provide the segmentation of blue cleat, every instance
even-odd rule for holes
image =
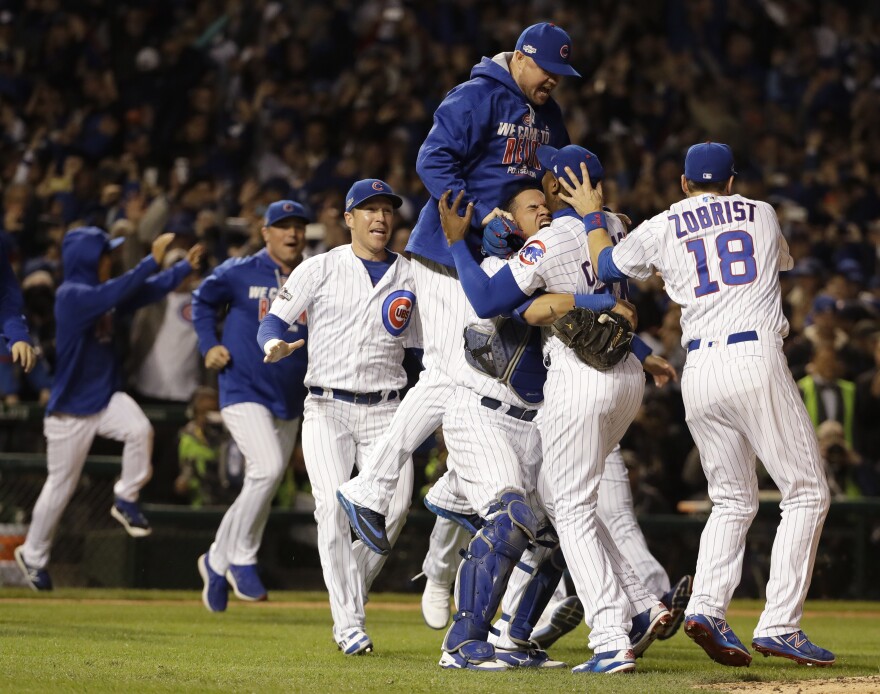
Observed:
[[[239,599],[247,601],[263,601],[267,599],[267,591],[262,583],[258,574],[256,564],[250,565],[230,565],[226,573],[226,578],[228,582],[232,587],[235,594]]]
[[[373,644],[367,634],[362,629],[354,628],[349,630],[339,638],[337,642],[338,648],[346,655],[361,655],[372,652],[373,648]]]
[[[552,660],[545,651],[537,648],[533,648],[518,650],[507,650],[496,647],[496,660],[506,664],[511,668],[528,668],[559,669],[568,667],[566,663],[559,661]]]
[[[447,669],[465,669],[490,672],[499,672],[509,669],[507,664],[496,659],[496,652],[492,645],[484,641],[469,641],[453,652],[444,651],[439,662],[440,667]]]
[[[40,592],[45,591],[51,591],[53,588],[51,579],[48,571],[28,565],[24,559],[23,554],[23,546],[15,547],[14,554],[15,560],[24,575],[25,579],[32,590]]]
[[[723,665],[735,667],[748,667],[752,659],[751,655],[735,634],[725,619],[712,617],[705,615],[690,615],[685,618],[685,633],[705,650],[711,659]]]
[[[672,615],[672,620],[658,631],[658,640],[665,640],[671,638],[678,630],[684,620],[685,612],[693,590],[693,576],[685,575],[671,589],[660,598],[663,603]]]
[[[564,635],[575,629],[584,620],[584,611],[580,599],[576,596],[569,596],[556,605],[552,612],[549,623],[540,628],[536,628],[531,637],[531,641],[537,644],[544,649],[548,648]]]
[[[572,673],[591,673],[602,674],[631,673],[635,671],[636,667],[636,662],[634,652],[630,649],[626,650],[611,651],[596,653],[591,659],[584,663],[573,668]]]
[[[657,637],[659,632],[672,620],[672,616],[663,604],[659,603],[653,607],[646,610],[632,618],[632,627],[629,634],[633,652],[636,658],[641,657]]]
[[[202,594],[202,602],[209,611],[216,612],[221,612],[226,610],[228,602],[228,596],[229,586],[225,577],[211,569],[207,552],[198,558],[198,569],[204,583]]]
[[[833,653],[812,643],[803,631],[799,631],[784,635],[769,637],[753,638],[752,646],[757,652],[762,653],[765,657],[776,656],[790,659],[802,665],[822,667],[828,667],[834,664],[836,659]]]
[[[391,545],[388,539],[385,524],[385,517],[381,514],[368,508],[353,503],[342,494],[341,490],[337,490],[336,497],[346,514],[355,533],[368,548],[381,555],[387,555],[391,549]]]
[[[151,534],[151,529],[148,521],[141,511],[140,505],[136,502],[132,502],[116,497],[111,512],[111,516],[119,522],[125,529],[129,535],[136,538],[145,537]]]
[[[438,516],[454,522],[466,530],[472,535],[475,535],[483,525],[483,519],[477,514],[464,514],[446,509],[438,506],[432,503],[426,497],[424,504],[428,510]]]

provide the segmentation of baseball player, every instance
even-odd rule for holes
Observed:
[[[152,425],[134,400],[119,389],[119,362],[113,343],[115,316],[158,300],[179,285],[201,259],[202,247],[197,244],[190,249],[186,258],[163,272],[156,274],[174,234],[162,234],[152,243],[152,252],[130,271],[111,280],[112,252],[126,237],[111,239],[107,233],[97,227],[80,227],[67,232],[62,243],[64,278],[55,299],[57,366],[43,427],[47,442],[48,477],[36,503],[25,543],[14,552],[17,561],[33,590],[51,590],[52,584],[47,568],[52,540],[59,520],[76,487],[86,456],[96,435],[124,442],[121,476],[114,486],[115,499],[110,513],[133,538],[150,535],[151,529],[137,502],[139,491],[151,477]]]
[[[0,331],[7,342],[13,363],[18,362],[25,373],[30,372],[36,364],[37,359],[36,354],[31,342],[26,321],[23,315],[24,302],[21,291],[8,258],[8,249],[5,235],[0,235]]]
[[[388,427],[399,403],[399,393],[408,380],[402,365],[404,349],[421,347],[413,281],[408,260],[385,249],[392,230],[393,213],[403,202],[384,181],[369,179],[356,182],[346,196],[345,219],[352,233],[352,243],[308,259],[293,271],[259,328],[258,339],[270,364],[296,351],[301,342],[288,343],[284,338],[290,323],[305,311],[308,315],[310,354],[305,380],[308,391],[303,418],[303,451],[315,501],[319,550],[334,623],[333,634],[340,649],[348,656],[372,651],[373,645],[365,630],[364,604],[366,592],[385,560],[358,542],[352,545],[346,515],[333,498],[337,488],[350,477],[354,466],[361,467],[382,432]],[[410,502],[413,480],[410,462],[401,478],[401,483],[389,513],[388,536],[393,543],[402,528]]]
[[[642,225],[612,249],[601,210],[601,191],[587,182],[578,189],[566,186],[581,202],[577,205],[589,232],[590,261],[603,281],[615,281],[629,276],[646,279],[656,270],[662,273],[670,299],[682,306],[682,345],[689,350],[681,382],[688,426],[699,449],[713,507],[702,536],[692,595],[687,608],[685,630],[715,661],[732,666],[748,666],[752,656],[726,623],[725,613],[741,574],[746,533],[758,508],[755,456],[759,456],[782,494],[782,518],[773,547],[766,605],[754,633],[752,647],[763,654],[785,657],[806,665],[829,666],[835,662],[834,654],[813,644],[799,627],[819,539],[829,504],[829,492],[814,431],[780,347],[789,327],[782,310],[778,272],[794,266],[771,205],[732,194],[734,163],[730,147],[719,143],[703,143],[688,149],[681,184],[686,198]]]
[[[207,609],[218,612],[226,609],[230,584],[238,598],[247,601],[265,600],[268,594],[257,572],[257,555],[273,498],[283,477],[297,439],[306,391],[303,384],[307,363],[306,349],[301,349],[282,363],[266,365],[254,337],[261,321],[289,276],[301,261],[309,215],[303,205],[286,199],[268,205],[261,234],[267,246],[250,257],[229,259],[218,267],[193,294],[193,321],[207,368],[218,369],[221,413],[225,425],[245,458],[245,476],[241,491],[224,516],[210,549],[197,560],[204,583],[202,598]],[[307,339],[305,315],[294,316],[286,338],[292,341]],[[226,311],[222,337],[218,339],[218,322],[221,310]]]
[[[597,491],[605,460],[630,424],[640,404],[645,382],[639,362],[631,353],[608,371],[595,370],[584,363],[554,335],[545,341],[544,352],[548,369],[541,425],[543,445],[543,468],[551,493],[560,544],[591,628],[590,645],[595,655],[573,672],[607,673],[628,672],[635,670],[634,634],[647,634],[650,639],[672,618],[669,612],[643,587],[596,515]],[[447,234],[462,286],[479,316],[506,314],[540,288],[555,294],[581,295],[568,298],[569,305],[589,307],[596,310],[612,308],[635,319],[632,309],[612,294],[596,294],[604,290],[591,269],[581,217],[559,198],[560,186],[555,174],[563,164],[586,161],[597,181],[605,174],[596,156],[581,147],[570,145],[560,150],[544,145],[537,154],[545,169],[542,185],[554,220],[551,226],[538,232],[503,269],[490,278],[476,264],[460,234]],[[474,207],[469,203],[464,220],[469,223]]]
[[[580,76],[570,64],[571,40],[566,32],[551,23],[538,23],[522,31],[514,51],[485,58],[471,70],[471,79],[451,90],[434,114],[434,124],[419,152],[416,169],[432,198],[424,205],[406,248],[412,255],[412,275],[421,296],[420,315],[425,333],[424,369],[416,386],[409,392],[393,422],[358,476],[340,488],[340,498],[356,533],[373,550],[385,554],[390,549],[383,522],[402,467],[425,438],[438,427],[455,389],[455,374],[466,367],[459,338],[466,319],[467,302],[456,277],[453,260],[441,231],[437,204],[445,190],[466,190],[466,201],[472,202],[482,226],[502,213],[498,204],[509,198],[525,177],[537,182],[543,171],[535,154],[542,145],[563,146],[569,141],[560,109],[550,96],[564,75]],[[480,246],[479,223],[470,235],[474,247]]]

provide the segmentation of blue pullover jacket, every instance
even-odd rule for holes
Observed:
[[[511,76],[507,64],[508,54],[501,54],[492,59],[484,57],[472,70],[470,80],[452,89],[434,113],[434,124],[419,152],[416,165],[417,171],[431,197],[422,210],[410,237],[406,250],[453,268],[454,263],[441,228],[438,209],[438,200],[446,190],[451,190],[454,197],[460,189],[466,190],[462,205],[475,202],[471,246],[480,246],[479,224],[493,209],[504,203],[526,179],[539,185],[544,172],[537,158],[537,148],[544,144],[559,148],[570,143],[559,106],[551,99],[542,106],[533,106]]]

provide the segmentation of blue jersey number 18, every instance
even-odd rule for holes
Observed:
[[[731,286],[749,284],[757,278],[757,268],[754,256],[754,245],[752,237],[746,231],[730,231],[717,235],[716,246],[718,254],[721,278],[726,285]],[[718,281],[713,281],[710,277],[704,240],[696,239],[686,242],[687,250],[694,255],[699,283],[694,289],[697,298],[719,291]],[[731,250],[732,242],[739,242],[740,248],[736,250]]]

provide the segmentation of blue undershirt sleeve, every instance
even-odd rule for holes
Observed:
[[[604,294],[575,294],[574,297],[576,307],[589,309],[595,311],[612,310],[617,301],[614,295]]]
[[[450,248],[463,289],[479,318],[487,318],[510,313],[529,298],[518,286],[509,267],[505,265],[500,271],[490,278],[477,263],[464,241],[458,241]]]
[[[631,352],[637,357],[641,363],[644,363],[645,359],[653,353],[652,349],[637,335],[634,335],[631,343]]]
[[[602,282],[609,284],[622,281],[628,279],[628,276],[621,272],[614,262],[612,254],[612,247],[607,247],[600,252],[598,260],[597,275]]]
[[[265,354],[265,346],[268,341],[274,339],[278,339],[285,340],[285,336],[291,325],[275,314],[269,313],[264,317],[260,323],[257,335],[257,340],[263,353]]]

